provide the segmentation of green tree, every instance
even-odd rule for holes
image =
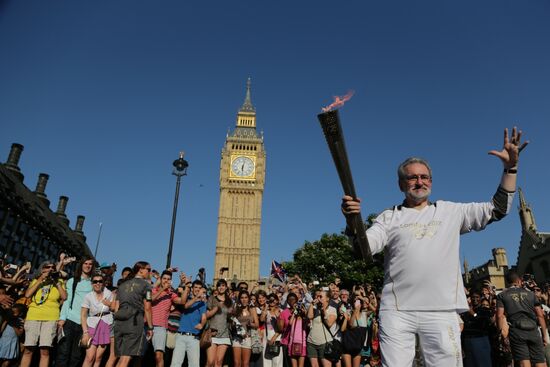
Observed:
[[[306,241],[303,246],[294,253],[293,260],[282,264],[284,268],[290,275],[298,274],[304,282],[308,283],[315,280],[319,281],[321,285],[327,285],[338,277],[341,281],[343,286],[349,289],[354,285],[369,283],[379,289],[381,287],[383,279],[383,254],[375,255],[375,263],[367,266],[363,259],[356,257],[346,235],[340,234],[328,234],[324,233],[320,239],[313,242]],[[367,227],[371,225],[375,215],[370,215],[366,223]]]

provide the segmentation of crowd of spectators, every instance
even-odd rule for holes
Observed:
[[[29,263],[19,267],[2,263],[0,278],[0,367],[15,366],[123,366],[132,365],[181,367],[186,358],[188,367],[221,367],[225,365],[237,367],[318,367],[353,367],[381,365],[381,352],[378,341],[379,291],[368,284],[359,284],[346,287],[337,279],[328,284],[304,283],[298,274],[266,284],[240,282],[234,283],[220,277],[211,288],[204,284],[204,270],[194,278],[173,267],[158,273],[145,260],[123,269],[119,281],[113,282],[117,269],[115,264],[98,264],[92,259],[86,258],[71,266],[71,277],[64,269],[75,260],[62,254],[57,260],[43,262],[33,274]],[[470,310],[458,316],[463,324],[461,337],[464,366],[512,366],[517,357],[504,323],[513,324],[507,317],[506,303],[490,283],[486,282],[477,287],[466,289]],[[534,296],[535,306],[543,310],[544,323],[549,320],[549,286],[538,287],[531,276],[526,275],[520,285]],[[548,361],[547,331],[545,326],[538,331]],[[541,361],[533,360],[534,365],[539,366]]]

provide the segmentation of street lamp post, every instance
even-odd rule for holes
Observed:
[[[178,159],[173,162],[174,169],[172,174],[176,176],[176,187],[174,201],[172,220],[168,252],[167,257],[167,262],[166,267],[167,269],[171,267],[171,262],[173,243],[175,227],[179,194],[179,192],[181,177],[186,175],[186,171],[188,166],[188,162],[184,158],[184,152],[180,152]]]

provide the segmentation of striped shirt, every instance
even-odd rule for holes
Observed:
[[[176,293],[171,289],[169,289],[164,291],[161,295],[152,302],[152,318],[153,326],[158,326],[166,328],[168,327],[168,318],[172,304],[173,300],[178,297]],[[160,291],[158,287],[154,287],[152,291],[154,297],[159,291]]]

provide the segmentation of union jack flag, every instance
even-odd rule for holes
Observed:
[[[286,280],[287,274],[285,270],[283,269],[282,265],[274,260],[273,259],[271,266],[271,275],[276,278],[283,282]]]

